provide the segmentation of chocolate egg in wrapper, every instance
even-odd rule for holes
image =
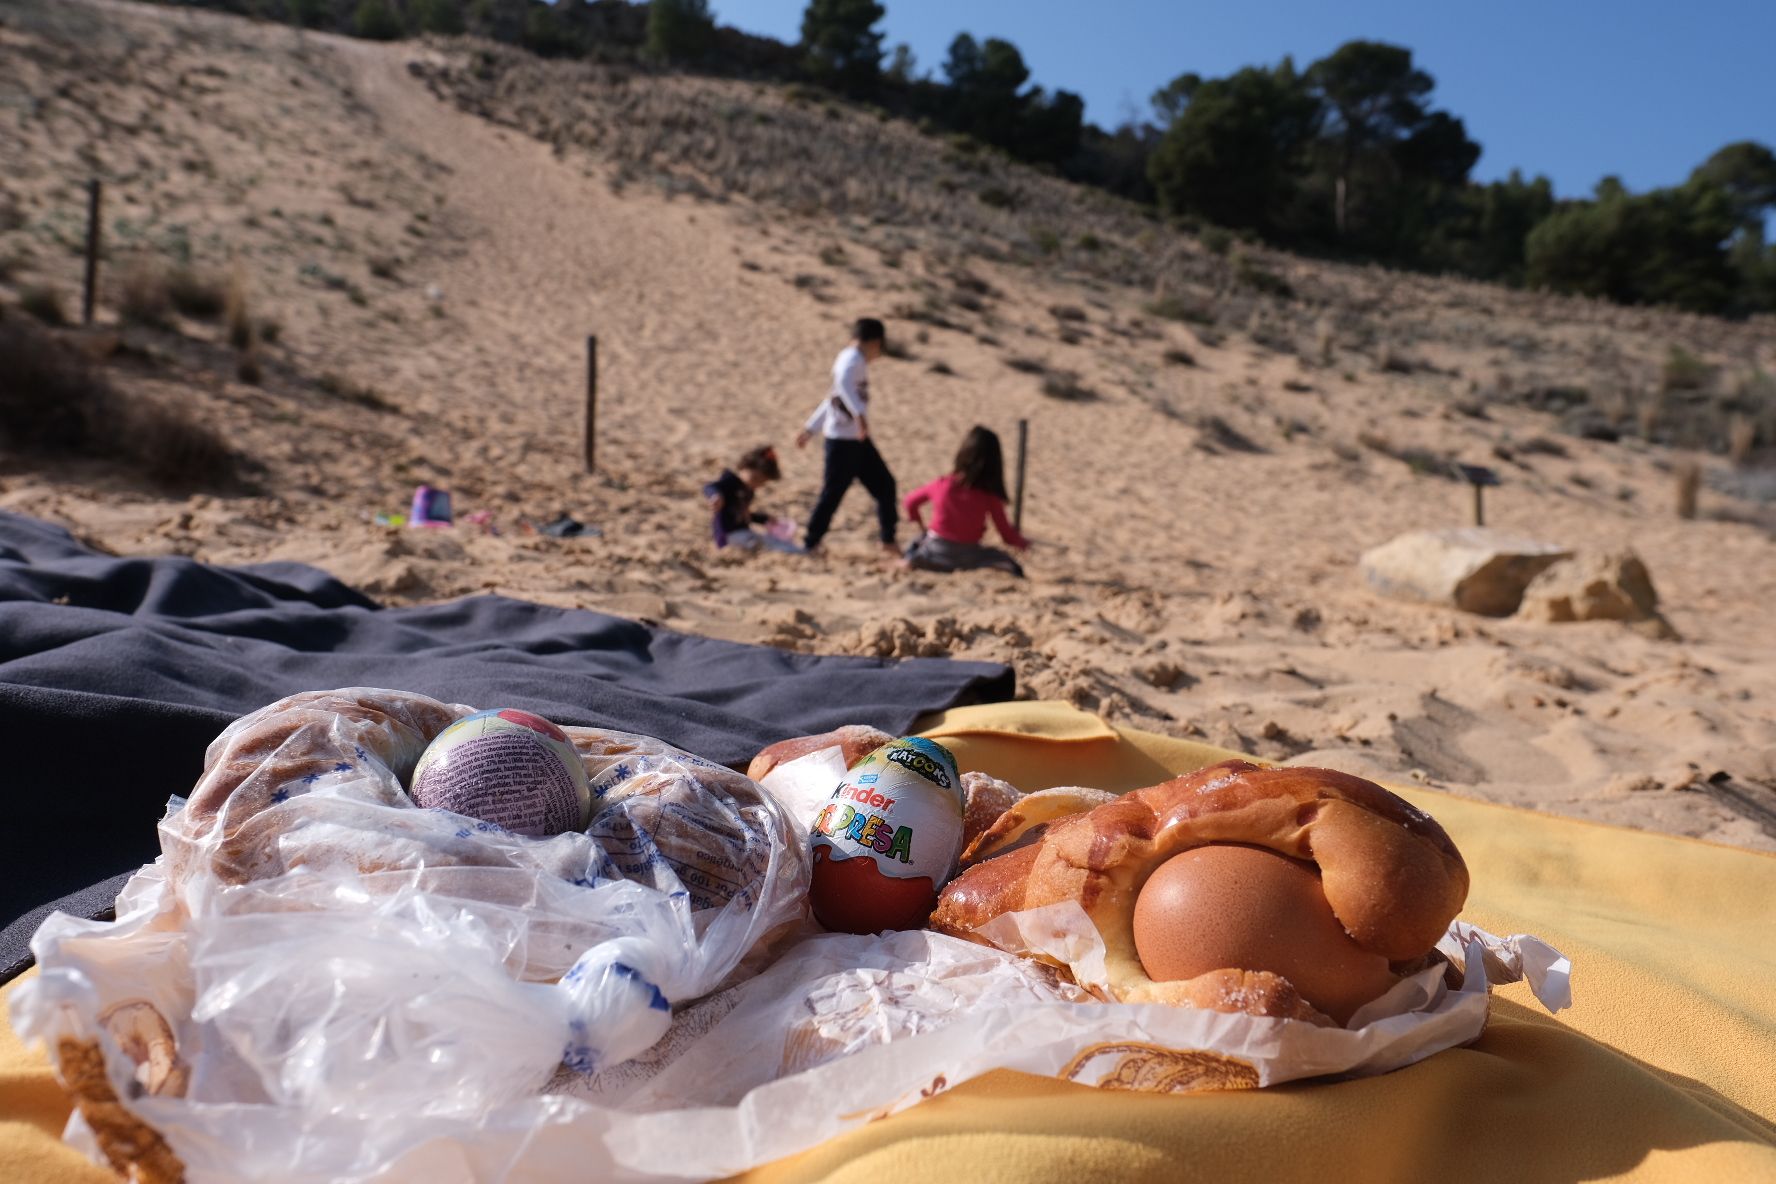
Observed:
[[[465,815],[522,835],[546,836],[584,829],[590,821],[591,795],[584,765],[565,733],[550,721],[521,709],[496,709],[474,713],[450,725],[433,740],[420,757],[412,779],[411,796],[418,805]]]
[[[816,917],[828,930],[861,933],[920,928],[927,922],[938,892],[954,873],[963,840],[964,791],[954,758],[944,746],[922,737],[906,737],[881,746],[851,767],[816,817],[810,834],[813,864],[809,899]]]

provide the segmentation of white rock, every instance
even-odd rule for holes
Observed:
[[[1392,597],[1442,604],[1485,615],[1506,616],[1516,611],[1529,584],[1548,567],[1571,556],[1569,549],[1487,528],[1470,527],[1404,534],[1363,554],[1358,565],[1367,583],[1378,592]]]

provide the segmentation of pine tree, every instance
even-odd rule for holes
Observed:
[[[465,30],[461,0],[411,0],[410,9],[416,26],[420,31],[444,35],[461,35]]]
[[[802,21],[802,46],[807,54],[810,69],[819,77],[844,89],[855,91],[866,90],[875,83],[881,71],[883,33],[873,27],[886,16],[885,6],[872,0],[809,0]]]
[[[714,23],[708,0],[650,0],[645,51],[648,57],[661,62],[684,62],[697,60],[707,52],[713,35]]]
[[[404,35],[405,29],[399,15],[386,0],[361,0],[356,9],[353,20],[353,31],[357,37],[378,40],[394,40]]]

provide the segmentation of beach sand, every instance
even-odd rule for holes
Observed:
[[[8,6],[0,35],[10,169],[0,200],[20,212],[0,243],[29,255],[0,294],[44,280],[77,292],[85,177],[106,175],[111,283],[134,252],[162,259],[182,241],[200,267],[241,269],[257,315],[277,322],[257,386],[239,382],[219,325],[184,317],[174,333],[108,328],[94,335],[120,389],[187,409],[264,466],[254,495],[173,495],[131,482],[98,462],[8,460],[0,474],[0,508],[47,518],[118,554],[182,554],[217,564],[301,560],[395,604],[494,593],[625,615],[687,631],[820,653],[950,655],[1011,663],[1024,696],[1064,699],[1119,723],[1545,811],[1776,852],[1776,833],[1747,802],[1776,808],[1776,542],[1755,523],[1743,475],[1714,454],[1561,434],[1555,418],[1498,393],[1531,383],[1653,386],[1673,344],[1733,373],[1776,369],[1771,321],[1741,325],[1257,254],[1298,292],[1274,307],[1228,289],[1206,295],[1228,314],[1214,333],[1151,313],[1156,291],[1061,262],[1034,266],[985,251],[963,233],[787,210],[739,192],[704,198],[643,177],[577,135],[527,135],[534,119],[596,127],[603,93],[558,74],[560,90],[465,101],[473,47],[357,42],[190,10],[34,0]],[[904,491],[941,474],[971,424],[992,426],[1012,450],[1020,419],[1030,426],[1024,517],[1030,577],[909,574],[876,561],[869,498],[854,488],[820,558],[712,552],[700,487],[748,446],[776,442],[786,473],[759,504],[805,521],[819,482],[819,455],[789,446],[855,316],[883,315],[899,353],[871,367],[874,434]],[[1396,458],[1414,448],[1499,469],[1487,524],[1590,552],[1630,548],[1647,563],[1677,641],[1609,622],[1550,625],[1381,600],[1361,583],[1357,556],[1402,531],[1466,524],[1471,491]],[[452,490],[458,515],[487,509],[501,534],[377,527],[423,481]],[[757,85],[640,76],[612,89],[682,94],[690,110],[792,101]],[[599,361],[597,473],[584,467],[585,342],[596,333]],[[1703,517],[1676,516],[1674,467],[1689,458],[1704,466]],[[599,537],[554,540],[523,532],[564,512],[601,530]],[[1086,398],[1051,398],[1033,368],[1073,374]],[[988,292],[936,316],[933,295]],[[935,150],[897,124],[907,155]]]

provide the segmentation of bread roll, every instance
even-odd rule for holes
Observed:
[[[1122,796],[1093,810],[1049,822],[1038,840],[974,864],[946,886],[931,919],[932,929],[977,941],[976,930],[1002,914],[1071,900],[1078,902],[1105,942],[1107,981],[1099,990],[1113,1000],[1133,1002],[1155,1001],[1332,1023],[1280,975],[1238,967],[1223,968],[1183,981],[1155,982],[1142,966],[1133,935],[1136,901],[1148,877],[1176,854],[1211,843],[1252,844],[1317,867],[1326,900],[1344,931],[1364,950],[1385,957],[1399,974],[1420,968],[1465,900],[1469,875],[1459,853],[1436,821],[1374,783],[1329,769],[1259,768],[1246,761],[1230,761]]]

